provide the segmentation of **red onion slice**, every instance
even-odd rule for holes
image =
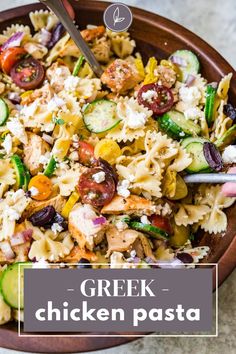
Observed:
[[[21,232],[19,232],[13,235],[10,239],[11,246],[17,246],[25,243],[31,240],[33,232],[33,230],[32,229],[28,229]]]
[[[21,98],[19,94],[15,92],[9,92],[8,97],[9,100],[14,104],[19,104],[21,102]]]
[[[0,242],[0,248],[3,253],[8,261],[9,260],[16,258],[15,257],[15,255],[13,251],[9,242],[7,241],[2,241],[4,242]]]
[[[102,216],[100,217],[99,217],[93,220],[93,224],[97,226],[97,225],[101,225],[105,224],[107,220],[106,219],[106,218]]]
[[[192,85],[196,79],[197,78],[193,75],[189,74],[187,77],[186,82],[185,83],[187,87],[193,86]]]
[[[45,46],[47,46],[51,40],[52,36],[52,33],[47,30],[43,28],[40,33],[41,37],[41,44]]]
[[[183,67],[187,67],[188,64],[186,60],[181,57],[177,56],[171,56],[170,58],[171,62],[179,66]]]
[[[17,47],[21,45],[21,42],[25,34],[22,32],[17,32],[14,34],[2,45],[1,50],[3,51],[9,48],[13,47]]]

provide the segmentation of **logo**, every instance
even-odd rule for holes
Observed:
[[[133,20],[133,16],[131,11],[127,5],[121,3],[117,3],[109,6],[107,8],[104,13],[103,19],[105,24],[107,28],[111,30],[111,31],[118,32],[126,31],[131,25]]]

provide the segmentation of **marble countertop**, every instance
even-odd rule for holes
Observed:
[[[236,69],[236,0],[200,0],[196,1],[188,0],[121,0],[112,2],[121,2],[148,10],[157,13],[174,21],[186,27],[196,33],[219,51],[229,62]],[[101,351],[93,352],[97,354],[118,354],[122,353],[131,354],[217,354],[225,353],[230,354],[236,354],[236,339],[235,335],[236,321],[236,269],[219,289],[219,338],[143,338],[129,344],[119,347]],[[0,11],[13,7],[35,2],[37,1],[29,0],[0,0]],[[18,352],[7,350],[0,347],[0,354],[18,354]]]

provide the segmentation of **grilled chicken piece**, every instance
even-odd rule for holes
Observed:
[[[86,204],[84,205],[76,204],[72,210],[69,215],[69,221],[68,225],[69,231],[72,235],[77,241],[79,245],[82,249],[86,247],[90,250],[93,250],[94,245],[99,244],[103,239],[106,225],[94,225],[93,220],[98,217],[94,210],[91,206]]]
[[[59,195],[55,197],[45,201],[36,201],[32,200],[24,212],[22,216],[23,219],[28,218],[34,213],[50,205],[53,206],[58,213],[62,213],[61,212],[66,202],[66,199]]]
[[[27,133],[28,138],[28,142],[24,146],[24,162],[26,166],[30,171],[31,175],[35,175],[43,169],[43,165],[39,162],[41,155],[45,155],[46,152],[50,151],[50,147],[48,143],[44,141],[41,137],[33,133]]]
[[[90,251],[86,249],[83,249],[78,246],[75,246],[72,250],[68,256],[63,259],[64,262],[76,263],[80,261],[81,258],[83,258],[93,262],[97,261],[97,257],[95,253]]]
[[[81,31],[81,34],[83,38],[86,42],[90,42],[97,38],[99,38],[103,36],[105,32],[105,27],[103,26],[99,26],[91,29],[86,29]]]
[[[110,254],[114,251],[121,252],[128,251],[132,248],[131,247],[137,238],[139,237],[140,233],[134,230],[127,229],[121,232],[114,226],[110,227],[106,233],[107,240],[108,244],[108,250],[106,256],[110,257]]]
[[[101,79],[102,83],[106,85],[114,92],[120,93],[124,93],[129,90],[133,88],[139,83],[141,79],[135,66],[132,64],[120,59],[117,59],[109,65],[104,72],[101,77]]]
[[[101,213],[104,214],[111,214],[134,213],[132,212],[140,213],[138,212],[146,213],[146,215],[153,213],[155,207],[154,206],[152,202],[144,198],[135,195],[131,195],[127,198],[124,198],[118,195],[113,198],[111,202],[102,208]]]

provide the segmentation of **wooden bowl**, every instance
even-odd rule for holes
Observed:
[[[198,54],[202,67],[201,73],[210,81],[219,81],[223,75],[232,72],[234,73],[230,91],[230,100],[236,101],[236,76],[232,67],[217,52],[201,39],[183,27],[171,21],[159,16],[140,9],[132,8],[134,17],[134,21],[130,29],[131,35],[136,41],[137,45],[137,50],[140,51],[145,59],[153,55],[159,58],[166,58],[171,53],[178,49],[189,49]],[[16,324],[11,323],[0,327],[0,347],[5,347],[11,349],[26,351],[47,353],[52,352],[81,352],[110,347],[125,343],[134,339],[125,337],[89,338],[67,338],[63,337],[45,338],[32,337],[26,338],[19,338],[17,334]],[[210,245],[211,252],[205,260],[207,262],[217,262],[219,265],[219,284],[221,284],[236,266],[236,224],[235,220],[236,210],[236,205],[227,210],[228,222],[228,229],[223,238],[220,234],[211,236],[203,233],[199,235],[199,245]],[[88,24],[103,24],[103,12],[109,3],[86,0],[79,0],[81,1],[70,0],[76,11],[76,19],[82,29]],[[0,26],[0,32],[13,23],[20,23],[30,25],[29,12],[43,8],[42,4],[33,4],[6,11],[1,13]]]

